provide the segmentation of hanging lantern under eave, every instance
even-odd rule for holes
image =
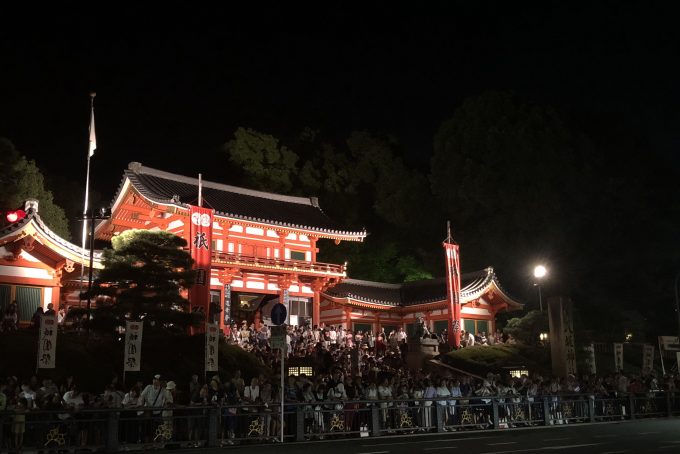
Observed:
[[[6,220],[10,223],[14,223],[19,221],[25,218],[27,213],[23,210],[20,209],[16,210],[10,211],[6,213]]]

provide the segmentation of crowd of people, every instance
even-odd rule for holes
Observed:
[[[379,332],[346,329],[343,325],[320,326],[314,325],[288,326],[286,341],[291,356],[298,356],[320,344],[326,349],[333,347],[348,348],[358,347],[363,349],[374,350],[379,354],[384,353],[390,348],[395,349],[403,348],[409,336],[403,327],[386,332],[384,327]],[[224,332],[227,342],[237,345],[249,351],[257,347],[263,348],[268,345],[271,337],[271,328],[267,325],[262,323],[258,330],[254,324],[249,324],[244,320],[240,326],[236,323],[226,326]],[[516,342],[512,335],[504,334],[500,329],[493,333],[481,332],[477,334],[467,331],[461,331],[461,348],[476,345],[515,344]],[[439,342],[441,347],[445,347],[448,339],[447,329],[432,334]]]
[[[514,377],[491,374],[478,378],[406,368],[406,335],[402,329],[388,335],[382,331],[377,334],[347,331],[341,327],[289,327],[286,338],[289,358],[307,359],[313,366],[314,373],[287,377],[285,387],[281,391],[278,378],[267,375],[243,377],[237,369],[229,376],[215,375],[204,381],[199,375],[167,377],[155,376],[150,384],[139,382],[127,386],[115,376],[106,388],[97,391],[83,390],[74,376],[57,383],[48,378],[31,377],[24,380],[9,376],[0,386],[0,411],[12,437],[11,445],[20,450],[26,430],[26,417],[37,410],[49,410],[66,422],[84,418],[81,409],[127,409],[132,417],[146,414],[144,407],[159,408],[150,414],[162,419],[187,408],[217,405],[222,408],[223,436],[226,443],[246,435],[246,427],[240,421],[254,414],[261,420],[261,432],[266,437],[278,432],[276,413],[283,394],[289,428],[303,423],[306,431],[322,436],[330,430],[332,413],[341,411],[344,430],[358,431],[367,426],[370,417],[365,410],[373,405],[380,408],[380,422],[383,430],[397,429],[399,415],[407,411],[417,427],[433,427],[436,413],[431,410],[438,404],[447,407],[442,413],[445,425],[460,425],[460,405],[489,404],[493,396],[508,402],[532,402],[546,396],[570,395],[574,394],[613,397],[628,393],[653,393],[664,390],[675,394],[679,384],[677,376],[657,377],[654,373],[644,376],[627,376],[621,373],[604,376],[588,375],[558,379],[538,375]],[[238,345],[251,352],[273,371],[278,371],[279,357],[270,347],[271,332],[266,326],[257,330],[246,324],[229,326],[224,335],[226,342]],[[84,445],[103,435],[79,423],[71,434],[73,445]],[[198,443],[205,438],[205,427],[189,418],[185,430],[187,439]],[[128,437],[130,442],[148,441],[151,432],[142,428]],[[303,421],[294,420],[297,405],[302,407]],[[488,411],[484,421],[475,420],[475,425],[484,426],[490,424]]]
[[[19,328],[19,313],[17,303],[18,302],[14,301],[9,304],[2,314],[2,319],[0,322],[0,332],[8,332],[17,331]],[[34,328],[40,326],[40,317],[44,315],[57,315],[57,320],[60,325],[62,325],[66,318],[66,308],[61,308],[57,311],[55,311],[53,303],[49,303],[44,310],[42,306],[38,306],[32,316],[30,322],[30,326]]]

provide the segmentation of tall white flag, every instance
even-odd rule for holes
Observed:
[[[91,112],[91,119],[89,131],[89,153],[88,157],[92,157],[97,146],[96,143],[95,125],[94,110],[92,105]]]

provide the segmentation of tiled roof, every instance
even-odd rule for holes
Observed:
[[[327,290],[325,294],[332,297],[349,298],[365,302],[397,307],[404,307],[447,300],[446,278],[440,278],[397,284],[392,284],[352,279],[347,279]],[[497,288],[502,289],[492,267],[472,273],[461,274],[461,298],[463,302],[477,298],[485,292],[491,284],[495,283]],[[522,305],[513,301],[516,305]]]
[[[9,236],[25,228],[28,224],[33,223],[37,231],[47,238],[55,244],[78,257],[85,257],[88,261],[90,253],[88,249],[84,249],[62,238],[51,230],[44,222],[38,214],[38,201],[30,200],[26,202],[25,208],[26,216],[22,219],[14,223],[7,225],[0,229],[0,244],[5,236]],[[100,262],[102,255],[102,251],[94,250],[93,257],[96,262]]]
[[[215,209],[216,215],[287,227],[303,229],[353,237],[361,241],[367,232],[344,229],[322,211],[315,197],[297,197],[252,190],[203,180],[202,186],[203,205]],[[127,178],[138,192],[153,202],[183,206],[197,203],[198,179],[170,173],[145,167],[138,163],[132,162],[124,173],[123,184]],[[114,199],[114,204],[120,193],[122,185]]]

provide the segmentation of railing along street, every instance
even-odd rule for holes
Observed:
[[[628,420],[640,418],[680,416],[680,393],[651,392],[643,394],[601,398],[591,395],[538,396],[533,398],[509,396],[458,397],[377,401],[331,400],[319,402],[286,402],[284,408],[284,442],[355,437],[377,437],[390,435],[468,430],[495,430],[522,427]],[[41,410],[18,413],[11,411],[0,412],[0,452],[15,452],[18,433],[23,430],[23,449],[63,453],[84,449],[112,452],[147,449],[154,447],[178,448],[197,447],[214,447],[237,444],[277,442],[280,436],[280,406],[261,405],[177,406],[158,408],[114,408]]]

